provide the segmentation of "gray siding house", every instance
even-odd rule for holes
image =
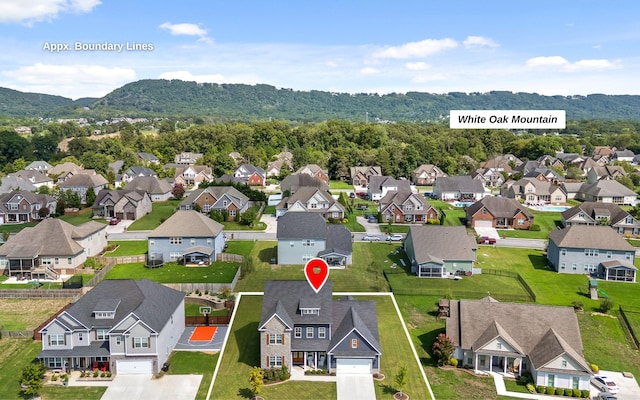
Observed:
[[[352,263],[352,243],[350,230],[340,224],[328,224],[320,214],[315,213],[291,212],[284,215],[278,219],[277,227],[278,255],[277,263],[282,265],[299,264],[304,264],[311,259],[317,257],[324,259],[332,267],[344,267]]]
[[[607,280],[635,282],[637,269],[634,265],[635,255],[635,248],[632,246],[613,229],[608,226],[594,226],[577,225],[550,232],[547,254],[548,261],[559,273],[582,274],[591,274]]]
[[[472,273],[473,265],[476,259],[476,253],[477,245],[473,237],[468,235],[465,227],[459,226],[422,225],[424,226],[411,226],[404,243],[404,249],[411,263],[411,271],[419,277],[433,277],[442,278],[457,274],[463,274]]]
[[[328,280],[317,294],[306,281],[265,281],[261,320],[258,327],[260,335],[260,352],[261,368],[275,368],[299,366],[305,369],[325,369],[338,375],[355,374],[371,374],[379,371],[381,353],[375,302],[356,300],[348,296],[337,300],[332,300],[332,282]]]
[[[208,264],[216,259],[217,254],[221,253],[224,248],[224,240],[223,225],[196,211],[177,211],[157,228],[148,235],[148,255],[149,261],[161,260],[165,261],[189,263]]]
[[[145,279],[139,280],[104,280],[41,329],[42,341],[42,350],[37,356],[48,368],[63,370],[96,370],[110,371],[120,374],[152,374],[158,372],[170,354],[185,328],[184,307],[184,293]]]

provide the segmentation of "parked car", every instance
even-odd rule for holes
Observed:
[[[371,223],[378,223],[378,219],[375,217],[370,217],[369,219],[368,217],[368,222]]]
[[[600,391],[608,393],[617,393],[619,390],[619,388],[613,380],[605,376],[597,375],[593,377],[592,376],[591,381],[592,385],[596,386]]]
[[[367,241],[380,241],[380,237],[372,234],[365,234],[362,239],[362,240]]]
[[[491,237],[486,236],[482,236],[480,239],[480,243],[483,244],[494,244],[496,243],[496,239]]]
[[[355,198],[356,196],[354,192],[350,192],[349,195],[350,198]]]
[[[387,241],[399,241],[403,240],[403,235],[399,234],[392,234],[387,236]]]
[[[113,217],[109,220],[109,224],[112,225],[116,225],[121,221],[120,218],[116,217]]]
[[[366,210],[368,209],[368,205],[366,204],[358,204],[356,207],[357,210]]]
[[[612,394],[605,392],[600,392],[595,398],[594,396],[594,400],[617,400],[618,398],[618,397]]]

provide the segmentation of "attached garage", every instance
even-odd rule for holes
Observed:
[[[153,374],[153,360],[118,360],[116,363],[117,374],[128,375],[140,374],[151,375]]]
[[[356,359],[338,358],[336,364],[336,375],[359,374],[372,374],[372,360],[368,359]]]
[[[493,221],[491,220],[476,220],[474,223],[474,227],[483,228],[493,228]]]

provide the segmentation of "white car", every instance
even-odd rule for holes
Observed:
[[[362,238],[363,241],[380,241],[380,237],[375,235],[369,234],[365,234]]]
[[[591,378],[591,383],[596,387],[603,392],[612,393],[619,393],[619,388],[613,380],[605,376],[599,376],[597,375]]]
[[[393,234],[388,236],[387,237],[387,241],[401,241],[403,238],[404,237],[400,234]]]

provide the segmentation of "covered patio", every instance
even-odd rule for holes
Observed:
[[[636,275],[637,269],[634,265],[624,261],[614,260],[610,261],[602,262],[599,266],[599,272],[601,277],[606,280],[613,281],[636,282]]]
[[[209,265],[215,252],[215,249],[203,246],[196,246],[186,249],[183,253],[183,258],[182,256],[183,265],[191,264],[196,265]]]
[[[520,376],[523,368],[524,368],[524,356],[516,353],[498,354],[487,353],[483,352],[484,353],[475,353],[474,358],[474,371],[495,372],[507,375]]]

